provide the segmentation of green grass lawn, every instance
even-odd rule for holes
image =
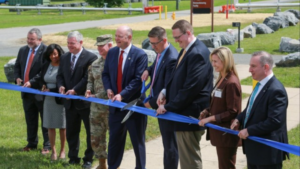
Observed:
[[[283,67],[277,67],[273,68],[274,75],[275,75],[278,80],[282,82],[285,87],[300,88],[300,70],[300,66],[296,67],[287,67],[281,68]],[[248,77],[248,78],[242,80],[241,83],[243,85],[252,85],[252,77]]]

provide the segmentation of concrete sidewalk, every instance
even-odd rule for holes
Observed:
[[[159,137],[146,143],[146,169],[163,169],[163,149],[161,137]],[[288,94],[289,102],[287,117],[287,126],[288,130],[289,130],[295,127],[299,124],[299,92],[300,94],[299,88],[286,88]],[[215,147],[211,146],[210,141],[205,140],[206,137],[205,134],[200,142],[203,165],[203,169],[218,169],[218,164],[216,152]],[[133,150],[125,151],[120,169],[133,169],[135,166],[135,156]],[[239,146],[237,154],[236,169],[243,169],[246,165],[246,158],[242,151],[242,147]],[[236,65],[238,71],[240,79],[243,79],[252,75],[248,71],[249,65],[241,64]],[[252,90],[252,86],[246,86],[242,85],[242,92],[251,94]],[[247,103],[248,97],[242,101],[242,108],[244,109]]]

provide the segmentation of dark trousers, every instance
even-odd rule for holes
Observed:
[[[164,169],[177,169],[178,167],[178,160],[179,160],[177,144],[176,137],[176,135],[172,127],[172,122],[167,120],[162,119],[158,119],[160,131],[161,133],[164,150],[164,157],[163,161],[164,165]]]
[[[134,151],[136,159],[136,164],[135,169],[145,169],[146,158],[145,145],[145,132],[147,124],[147,116],[143,115],[139,113],[133,113],[129,119],[125,123],[121,123],[128,111],[118,111],[109,114],[109,134],[108,157],[108,169],[115,169],[119,167],[121,163],[123,156],[126,139],[126,135],[128,130],[130,136]]]
[[[247,165],[248,169],[282,169],[282,163],[278,164],[270,165],[256,165],[250,164],[248,163]]]
[[[66,132],[67,140],[69,148],[68,156],[70,159],[70,161],[80,162],[80,157],[79,159],[78,155],[80,144],[80,139],[81,121],[83,121],[85,127],[86,133],[86,140],[87,148],[85,151],[85,155],[83,159],[83,161],[88,162],[92,162],[94,153],[91,146],[90,131],[90,125],[89,120],[90,108],[79,110],[73,107],[70,108],[72,109],[66,109]]]
[[[235,169],[236,160],[237,148],[238,147],[216,147],[218,157],[218,161],[219,169]]]
[[[25,114],[26,123],[27,127],[27,139],[28,143],[27,146],[31,148],[37,148],[38,142],[38,127],[39,115],[41,119],[41,127],[44,141],[43,144],[43,148],[47,149],[51,149],[49,140],[48,135],[48,129],[43,127],[43,101],[37,101],[34,96],[35,95],[30,94],[26,94],[23,98],[23,107]]]

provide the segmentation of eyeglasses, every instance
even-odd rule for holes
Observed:
[[[162,38],[160,41],[156,42],[149,42],[149,44],[154,46],[158,44],[162,41],[164,40]]]
[[[174,37],[172,37],[176,40],[178,40],[181,36],[185,34],[186,33],[182,33],[181,35]]]

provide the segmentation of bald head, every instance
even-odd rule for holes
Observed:
[[[132,29],[129,27],[125,25],[121,26],[117,29],[115,36],[115,39],[117,46],[121,48],[121,49],[125,49],[126,48],[131,44],[132,38]]]

